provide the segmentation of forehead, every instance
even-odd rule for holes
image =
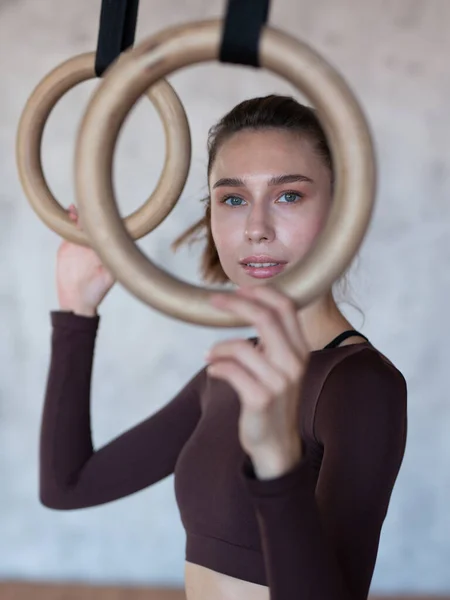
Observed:
[[[211,172],[211,179],[226,176],[243,176],[247,173],[261,172],[279,174],[283,171],[292,172],[301,172],[302,170],[315,171],[320,168],[322,162],[314,150],[313,144],[307,136],[299,133],[285,130],[247,130],[235,133],[219,147]]]

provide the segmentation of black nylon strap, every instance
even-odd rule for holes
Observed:
[[[231,63],[259,67],[259,39],[262,26],[267,22],[269,10],[269,0],[228,0],[228,6],[224,24],[219,58],[220,62]]]
[[[355,330],[347,330],[339,335],[323,348],[325,349],[334,348],[338,346],[345,340],[351,337],[355,336],[359,336],[363,338],[367,341],[369,341],[367,337]]]
[[[134,43],[138,11],[139,0],[102,0],[99,30],[96,54],[95,69],[97,77],[101,77],[104,72],[109,66],[120,54]]]
[[[339,335],[326,345],[323,349],[329,349],[338,347],[344,340],[355,336],[359,336],[363,338],[368,342],[370,342],[368,338],[359,332],[355,330],[348,330]],[[252,342],[255,347],[259,341],[259,337],[252,337],[247,339]]]

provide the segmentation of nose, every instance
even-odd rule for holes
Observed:
[[[247,219],[245,231],[245,236],[248,241],[257,242],[263,239],[267,241],[272,241],[275,236],[275,229],[272,221],[267,211],[260,207],[253,207]]]

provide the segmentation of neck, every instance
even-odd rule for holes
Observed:
[[[298,311],[298,318],[307,343],[311,351],[320,350],[342,332],[353,328],[350,322],[346,319],[337,306],[330,290],[329,293],[310,304],[306,307]]]

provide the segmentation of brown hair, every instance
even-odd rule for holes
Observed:
[[[291,97],[275,95],[246,100],[237,105],[209,130],[207,145],[208,155],[208,165],[207,169],[208,179],[219,148],[224,142],[235,133],[247,129],[257,130],[274,128],[288,130],[308,137],[313,143],[316,151],[330,169],[333,179],[332,156],[323,130],[314,109],[301,104]],[[200,200],[206,204],[204,217],[191,226],[172,242],[171,248],[175,253],[178,248],[186,243],[191,244],[206,238],[206,243],[201,262],[201,276],[204,281],[210,283],[228,283],[229,279],[222,268],[214,242],[211,229],[211,219],[210,196]]]

